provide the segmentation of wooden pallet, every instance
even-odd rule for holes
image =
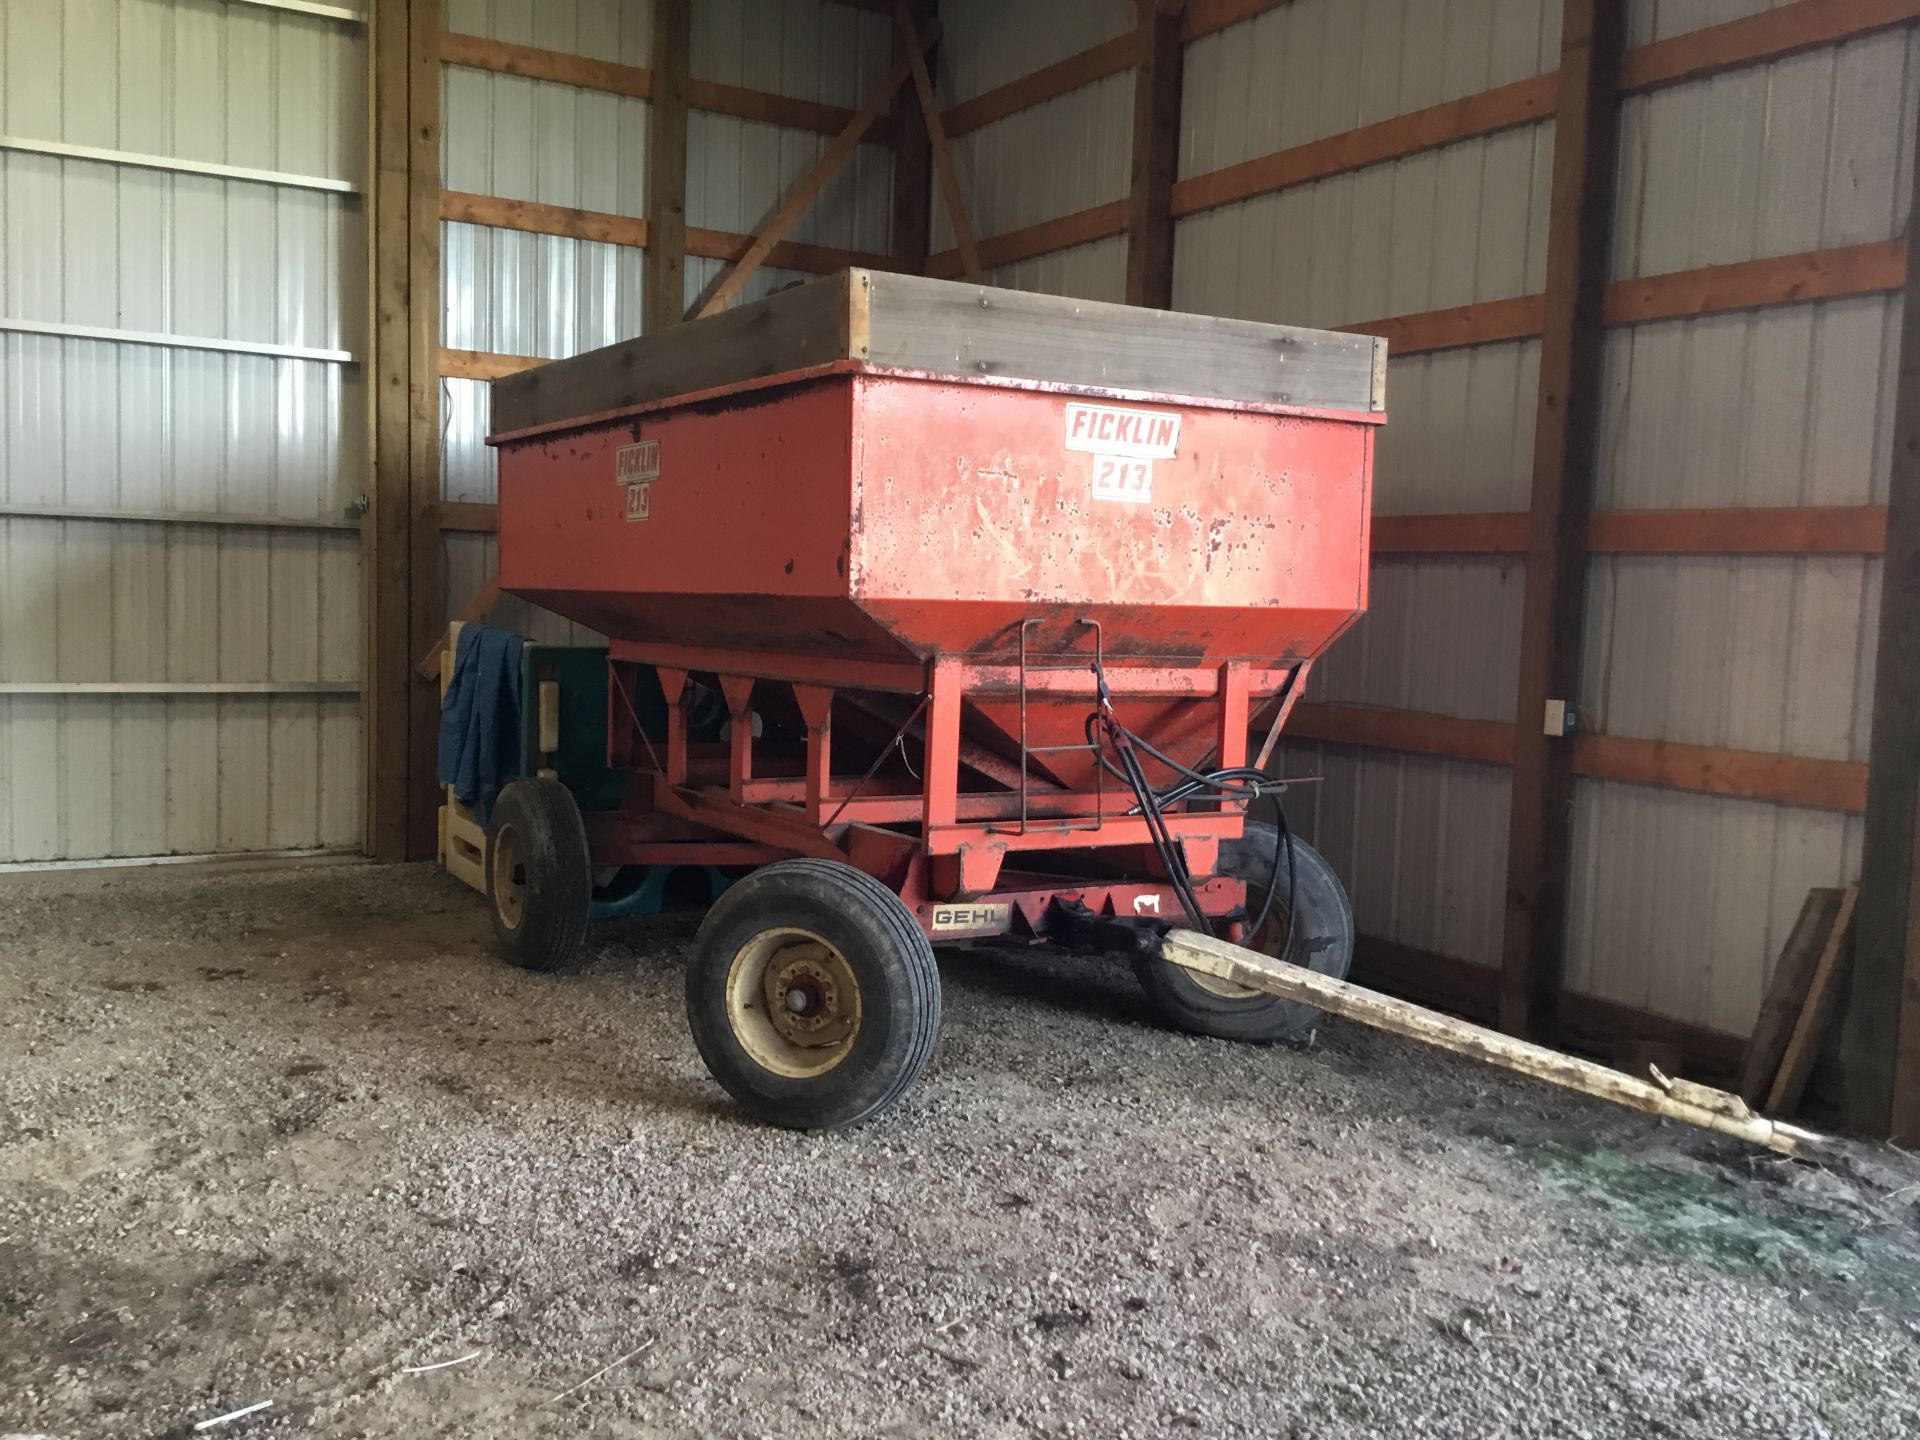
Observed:
[[[483,894],[486,890],[485,871],[485,830],[468,807],[459,802],[450,786],[444,788],[443,802],[438,812],[438,860],[449,875]],[[451,681],[459,633],[464,625],[457,620],[450,625],[438,653],[440,690],[443,699]]]

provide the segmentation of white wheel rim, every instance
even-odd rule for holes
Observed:
[[[859,1032],[863,1007],[859,984],[843,953],[815,932],[792,927],[774,927],[754,935],[739,948],[730,963],[726,987],[727,1021],[732,1034],[748,1057],[763,1069],[787,1078],[811,1079],[831,1071],[849,1055]]]
[[[494,904],[502,922],[509,929],[517,929],[524,915],[526,887],[524,866],[521,861],[517,832],[513,826],[502,824],[494,835],[491,871]]]

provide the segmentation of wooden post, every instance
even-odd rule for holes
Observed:
[[[690,62],[691,0],[653,0],[652,91],[649,103],[648,166],[646,181],[647,248],[645,256],[644,331],[649,334],[681,323],[685,310],[686,188]]]
[[[897,264],[907,273],[923,274],[930,249],[932,154],[928,128],[916,94],[899,97],[893,110],[894,140],[893,220],[891,252]],[[910,7],[911,29],[895,22],[895,59],[906,59],[911,34],[925,30],[937,17],[937,0],[912,0]]]
[[[1177,174],[1180,137],[1183,58],[1180,30],[1182,0],[1137,0],[1139,52],[1135,80],[1131,189],[1128,208],[1126,295],[1127,303],[1164,309],[1171,308],[1175,225],[1171,197]]]
[[[923,55],[930,40],[922,40],[923,32],[912,17],[909,0],[894,0],[896,28],[907,40],[904,47],[931,148],[935,170],[941,184],[964,273],[969,281],[978,285],[984,281],[965,195],[955,172],[951,151],[937,104],[932,80]]]
[[[1895,402],[1887,526],[1860,889],[1855,926],[1854,956],[1841,1045],[1841,1098],[1845,1122],[1855,1130],[1910,1145],[1920,1142],[1920,642],[1920,426],[1920,227],[1920,194],[1916,194],[1910,216],[1900,360]]]
[[[1563,970],[1573,782],[1571,736],[1545,734],[1544,717],[1548,700],[1573,701],[1579,677],[1586,580],[1587,533],[1593,497],[1602,378],[1602,300],[1608,276],[1618,123],[1618,77],[1624,42],[1624,0],[1564,0],[1538,398],[1515,725],[1500,1012],[1500,1026],[1511,1034],[1551,1036],[1556,1029]]]
[[[409,715],[413,677],[408,595],[410,514],[409,475],[408,133],[408,0],[377,0],[371,12],[370,52],[373,183],[371,230],[373,359],[368,388],[373,414],[373,475],[366,539],[369,584],[367,670],[365,697],[367,849],[379,862],[394,863],[408,858]]]
[[[443,542],[438,526],[440,497],[441,389],[438,366],[442,314],[439,261],[441,0],[409,0],[408,89],[408,247],[409,537],[409,654],[420,654],[440,640],[446,625]],[[437,815],[442,793],[436,783],[439,697],[436,685],[416,682],[411,689],[407,799],[409,859],[432,859],[437,850]]]

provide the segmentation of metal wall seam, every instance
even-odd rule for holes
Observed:
[[[128,330],[111,327],[67,324],[59,322],[0,317],[0,332],[42,335],[70,339],[104,341],[114,343],[200,350],[347,365],[358,364],[356,357],[348,351],[208,337]]]
[[[354,24],[366,24],[367,15],[362,11],[327,3],[322,0],[227,0],[227,3],[246,4],[301,15],[306,15]]]
[[[327,177],[228,165],[139,152],[32,139],[0,134],[0,149],[12,151],[131,167],[211,176],[224,179],[356,195],[362,193],[359,187],[348,181]]]

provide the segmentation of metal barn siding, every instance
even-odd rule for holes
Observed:
[[[649,102],[556,83],[446,65],[442,85],[442,184],[445,189],[640,217],[645,213]],[[560,359],[642,333],[645,252],[633,247],[446,221],[442,224],[443,344],[454,349]],[[689,65],[694,78],[854,108],[890,68],[891,27],[887,17],[820,0],[702,0],[694,6]],[[831,141],[826,135],[697,111],[689,115],[688,226],[746,234],[758,226]],[[446,26],[456,32],[643,67],[651,64],[651,5],[633,0],[447,0]],[[885,146],[865,144],[788,235],[791,240],[881,253],[890,246],[891,158]],[[449,501],[493,502],[497,494],[494,455],[487,445],[490,385],[483,380],[442,379],[442,496]],[[496,549],[492,536],[451,532],[444,537],[447,607],[454,612],[494,573]],[[493,612],[492,621],[542,640],[573,643],[594,639],[590,632],[509,596]],[[686,257],[686,301],[691,307],[726,268],[721,260]],[[807,275],[763,267],[741,297],[750,301]]]
[[[1920,35],[1890,32],[1629,100],[1624,107],[1614,273],[1622,278],[1888,239],[1904,228],[1920,64]],[[1819,302],[1622,329],[1609,334],[1598,502],[1604,508],[1884,504],[1897,356],[1897,296]],[[1591,567],[1582,703],[1591,727],[1608,733],[1830,759],[1866,760],[1881,563],[1857,558],[1598,556]],[[1737,1033],[1751,1028],[1771,967],[1808,889],[1857,877],[1861,834],[1857,816],[1584,781],[1577,793],[1568,982],[1583,991]],[[1634,14],[1636,39],[1660,38],[1771,7],[1661,3]]]
[[[1250,199],[1180,219],[1175,254],[1175,304],[1180,309],[1329,327],[1539,292],[1543,285],[1553,125],[1548,121]],[[1297,0],[1188,46],[1180,175],[1190,177],[1555,69],[1558,63],[1558,0]],[[1312,827],[1351,890],[1364,933],[1487,964],[1499,960],[1509,778],[1499,766],[1296,744],[1283,756],[1290,773],[1324,774],[1311,803]],[[1501,721],[1512,719],[1524,575],[1517,557],[1378,559],[1367,616],[1330,654],[1309,685],[1313,697]],[[1525,510],[1529,493],[1539,344],[1527,340],[1389,360],[1389,422],[1380,440],[1374,505],[1378,515]]]
[[[986,238],[1127,197],[1130,188],[1134,74],[1128,69],[966,133],[953,142],[954,162],[976,237]],[[941,90],[948,103],[958,103],[1132,30],[1132,7],[1124,0],[1068,5],[1037,5],[1018,0],[978,0],[950,19],[940,53]],[[1125,237],[1113,237],[987,270],[989,285],[1119,302],[1125,297]],[[955,244],[945,198],[935,186],[932,248],[943,251]]]
[[[0,806],[0,864],[225,852],[358,848],[362,839],[363,740],[358,701],[364,634],[359,531],[344,512],[367,487],[365,393],[355,357],[363,342],[365,240],[358,191],[365,162],[364,30],[358,23],[217,0],[0,0],[0,312]]]

